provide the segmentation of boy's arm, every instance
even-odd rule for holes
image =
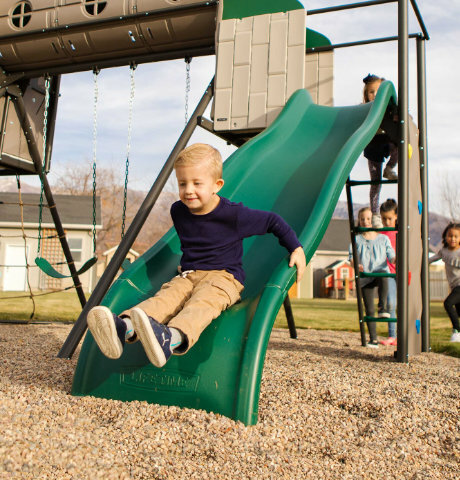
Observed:
[[[267,233],[271,233],[277,237],[280,244],[287,249],[290,254],[297,248],[302,246],[294,231],[281,216],[275,213],[261,210],[250,209],[239,203],[238,222],[238,230],[240,238],[247,238],[256,235],[263,235]]]
[[[281,216],[272,212],[251,209],[240,204],[240,208],[238,216],[238,229],[241,238],[245,238],[255,235],[262,235],[268,233],[272,233],[277,237],[280,244],[287,249],[290,255],[289,267],[297,266],[297,283],[302,277],[306,268],[306,258],[301,244],[294,231]]]

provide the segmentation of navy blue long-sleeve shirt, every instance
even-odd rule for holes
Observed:
[[[182,253],[181,264],[182,270],[224,270],[232,274],[240,283],[244,284],[245,274],[242,267],[243,245],[243,239],[251,236],[272,233],[278,238],[280,244],[291,253],[301,245],[293,229],[277,214],[260,210],[251,209],[240,203],[234,203],[225,198],[221,197],[218,205],[212,212],[202,215],[192,214],[186,206],[180,201],[175,202],[171,207],[171,216],[180,240]]]

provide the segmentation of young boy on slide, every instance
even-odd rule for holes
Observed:
[[[185,354],[196,342],[206,327],[226,309],[239,300],[244,286],[245,274],[242,267],[243,239],[255,235],[274,234],[290,254],[289,267],[297,266],[297,282],[301,279],[306,267],[306,259],[301,245],[294,231],[280,216],[275,213],[251,209],[240,203],[234,203],[217,194],[225,183],[222,177],[222,159],[219,151],[209,145],[197,143],[186,148],[179,154],[174,166],[178,184],[180,200],[171,205],[171,216],[181,243],[182,254],[179,274],[163,285],[154,296],[117,316],[104,306],[97,306],[90,310],[87,319],[88,326],[102,353],[109,358],[115,359],[121,356],[124,344],[140,340],[151,363],[158,367],[164,366],[172,354]]]

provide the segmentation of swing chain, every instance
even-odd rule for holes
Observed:
[[[127,150],[125,172],[125,181],[124,185],[123,206],[122,217],[121,236],[123,240],[125,228],[126,214],[127,203],[128,187],[129,167],[129,163],[131,144],[132,128],[133,112],[133,108],[135,93],[135,71],[137,67],[136,63],[132,63],[130,67],[130,89],[129,108],[128,125],[127,146]]]
[[[50,78],[47,74],[45,77],[45,100],[44,109],[43,132],[43,154],[42,173],[45,174],[46,162],[47,131],[48,115],[50,95]],[[39,204],[38,236],[37,256],[39,256],[40,252],[42,236],[42,229],[41,227],[42,223],[43,205],[44,189],[44,185],[41,181],[41,188]]]
[[[188,121],[189,96],[191,85],[190,70],[192,58],[188,56],[184,58],[186,65],[186,78],[185,99],[185,125],[187,125]]]
[[[93,193],[92,197],[93,201],[93,230],[92,234],[93,244],[93,250],[94,256],[96,253],[96,180],[97,138],[97,108],[99,96],[98,79],[99,69],[95,68],[93,70],[94,94],[93,124],[93,160],[92,171],[93,183],[92,185],[93,189]]]

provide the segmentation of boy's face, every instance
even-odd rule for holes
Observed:
[[[387,212],[381,212],[381,218],[383,225],[383,226],[388,228],[390,227],[394,228],[396,226],[397,214],[393,211],[389,211]]]
[[[210,170],[206,162],[204,162],[197,165],[179,166],[176,169],[176,175],[178,183],[180,200],[186,205],[193,214],[202,215],[209,213],[216,208],[220,200],[217,193],[222,187],[224,183],[223,179],[215,179]]]
[[[365,228],[371,228],[372,226],[372,213],[369,209],[364,211],[359,214],[358,222],[359,220],[359,226]]]

